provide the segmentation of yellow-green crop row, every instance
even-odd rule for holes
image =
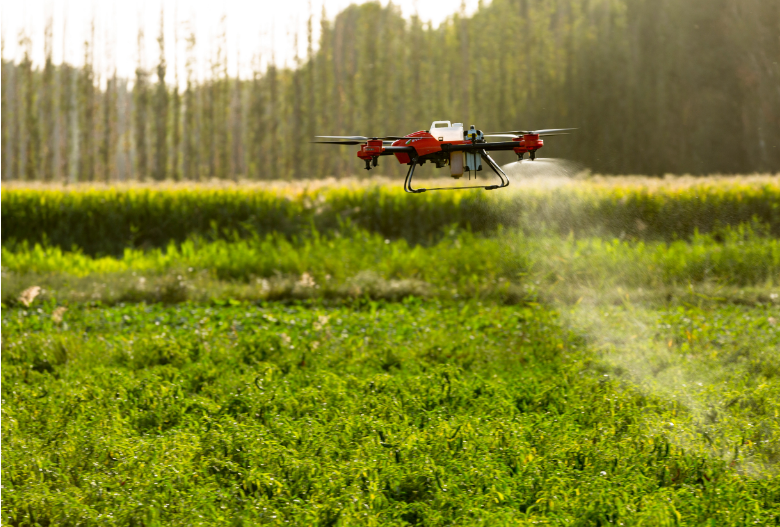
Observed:
[[[139,187],[67,190],[10,188],[2,189],[2,242],[45,242],[67,249],[78,247],[87,254],[122,254],[126,247],[145,248],[167,246],[170,242],[179,243],[193,236],[218,238],[276,233],[290,237],[313,228],[322,233],[335,232],[350,224],[391,239],[404,238],[411,243],[431,243],[454,226],[478,232],[493,232],[499,225],[521,228],[527,232],[573,233],[577,235],[605,235],[631,238],[672,240],[754,220],[768,227],[772,234],[780,235],[780,181],[777,177],[749,181],[708,179],[687,185],[663,184],[633,184],[624,177],[616,183],[587,181],[556,185],[519,185],[502,192],[431,192],[418,195],[405,194],[398,186],[378,185],[286,189],[253,187],[200,188],[196,187],[164,189]]]

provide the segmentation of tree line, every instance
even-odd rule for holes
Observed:
[[[210,74],[203,80],[196,79],[196,36],[186,36],[185,79],[172,78],[166,61],[162,22],[156,42],[160,58],[154,69],[139,65],[132,80],[94,69],[94,34],[85,40],[83,65],[52,63],[52,23],[44,32],[45,64],[37,69],[30,59],[30,38],[21,36],[22,59],[2,61],[2,180],[39,181],[262,179],[313,178],[354,174],[362,168],[353,148],[309,144],[314,135],[404,135],[442,119],[473,124],[486,132],[555,127],[577,127],[571,136],[548,139],[543,155],[571,158],[600,173],[740,173],[780,171],[780,3],[752,0],[494,0],[471,15],[460,12],[435,28],[414,16],[405,20],[397,6],[372,3],[350,6],[332,19],[322,17],[319,41],[315,43],[311,17],[305,35],[307,52],[288,67],[257,67],[250,78],[228,76],[228,51],[224,32],[211,44]],[[397,175],[404,169],[388,158],[379,166],[382,173]],[[147,42],[143,30],[138,35],[139,57]]]

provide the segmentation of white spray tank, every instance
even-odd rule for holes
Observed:
[[[438,141],[445,142],[459,142],[464,140],[464,132],[462,123],[452,123],[449,121],[434,121],[431,125],[430,132]],[[464,172],[464,157],[463,152],[450,152],[449,163],[451,170],[451,176],[456,179],[461,177]],[[441,166],[437,162],[437,167]]]

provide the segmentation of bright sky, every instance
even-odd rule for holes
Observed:
[[[173,80],[175,55],[174,40],[178,32],[178,72],[183,83],[186,45],[185,37],[194,31],[197,41],[198,71],[201,78],[206,74],[215,36],[221,34],[221,22],[223,15],[229,59],[229,74],[250,75],[253,60],[260,54],[261,64],[266,64],[273,50],[278,64],[293,63],[295,56],[293,36],[297,28],[300,35],[299,49],[305,54],[306,40],[306,23],[310,13],[314,16],[315,42],[318,37],[319,22],[324,8],[329,20],[351,3],[361,3],[365,0],[129,0],[0,0],[0,25],[4,47],[4,57],[19,59],[23,54],[18,42],[23,34],[30,38],[33,61],[39,66],[44,61],[44,29],[49,16],[53,22],[53,53],[55,64],[64,60],[79,65],[84,63],[84,42],[89,37],[91,20],[95,21],[95,37],[94,64],[102,78],[116,64],[118,76],[132,78],[139,59],[137,38],[140,25],[145,31],[145,53],[141,60],[147,68],[157,65],[159,51],[156,40],[159,33],[161,8],[164,13],[166,60],[169,66],[167,80]],[[474,13],[480,0],[392,0],[407,18],[416,12],[424,20],[437,25],[461,8],[462,1],[468,13]],[[380,0],[385,6],[389,0]]]

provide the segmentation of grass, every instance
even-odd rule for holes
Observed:
[[[223,287],[233,295],[243,299],[338,298],[361,297],[399,299],[405,296],[490,297],[514,302],[527,295],[517,281],[527,270],[528,259],[519,246],[508,246],[499,238],[488,238],[454,230],[432,247],[410,246],[404,239],[391,241],[375,234],[353,229],[348,235],[325,237],[316,233],[290,241],[280,235],[208,242],[201,239],[190,240],[178,246],[172,243],[164,250],[145,251],[126,249],[123,258],[92,258],[78,251],[67,252],[55,247],[21,245],[3,249],[4,285],[4,303],[13,304],[21,291],[32,281],[46,289],[48,296],[78,300],[78,289],[89,292],[85,299],[110,302],[153,300],[181,301],[207,293],[205,300],[221,297],[215,294]],[[97,289],[91,284],[97,280],[105,286]]]
[[[58,524],[175,524],[454,525],[529,523],[660,525],[741,525],[779,518],[780,486],[770,470],[776,461],[776,385],[769,369],[742,368],[747,377],[723,378],[730,400],[721,418],[750,419],[756,426],[739,438],[735,424],[722,436],[711,436],[712,446],[683,401],[661,397],[615,379],[608,363],[594,360],[582,338],[564,328],[564,321],[543,306],[503,307],[473,303],[446,304],[411,300],[393,304],[365,302],[350,306],[247,304],[223,307],[142,305],[107,307],[70,306],[58,323],[53,302],[33,309],[3,309],[3,521],[9,525]],[[741,330],[740,313],[723,321],[719,331]],[[757,396],[750,383],[771,383]],[[687,430],[687,443],[678,442],[680,430]],[[764,357],[777,367],[776,356]]]
[[[2,386],[3,522],[10,525],[207,525],[216,524],[393,525],[556,524],[579,525],[738,525],[780,522],[780,357],[780,257],[777,177],[748,179],[600,180],[522,185],[516,193],[407,196],[372,183],[335,188],[276,185],[271,188],[133,188],[60,191],[3,187]]]
[[[166,247],[170,242],[181,243],[192,237],[229,238],[237,232],[243,237],[278,233],[290,239],[313,229],[326,235],[340,231],[347,220],[354,226],[392,240],[402,238],[413,244],[432,244],[442,237],[453,225],[477,233],[494,233],[499,225],[535,234],[542,230],[550,233],[672,241],[722,228],[756,220],[776,235],[780,234],[780,184],[775,176],[744,178],[700,178],[695,181],[614,179],[558,180],[550,184],[518,182],[502,193],[473,192],[427,193],[410,197],[397,185],[338,186],[330,187],[311,186],[227,187],[178,186],[173,189],[154,187],[131,187],[58,190],[49,187],[28,189],[5,185],[2,191],[2,243],[52,243],[68,251],[75,246],[92,256],[121,256],[127,247],[146,249]]]
[[[770,235],[760,225],[742,224],[733,228],[727,227],[710,234],[695,233],[689,241],[678,240],[671,242],[649,242],[592,237],[581,239],[570,237],[564,241],[558,237],[535,237],[527,238],[534,267],[549,280],[562,281],[568,284],[605,282],[616,286],[657,288],[667,284],[693,284],[707,282],[738,286],[761,285],[770,288],[777,285],[780,278],[780,241]]]
[[[589,348],[607,373],[630,383],[643,393],[680,403],[690,423],[688,430],[656,420],[657,426],[669,429],[677,443],[693,449],[702,436],[712,448],[711,455],[726,459],[745,445],[763,450],[764,460],[745,464],[739,469],[750,475],[777,473],[777,465],[780,460],[780,405],[779,360],[776,353],[780,346],[780,309],[773,305],[747,306],[680,306],[648,309],[645,305],[628,304],[620,306],[579,305],[561,309],[565,327],[586,339]],[[648,416],[648,425],[655,417]]]
[[[691,240],[670,242],[526,235],[521,231],[501,232],[489,237],[452,229],[435,244],[412,246],[403,239],[390,240],[373,233],[346,226],[337,237],[313,233],[290,240],[280,234],[210,241],[195,238],[163,249],[142,250],[126,248],[122,257],[94,257],[52,246],[22,244],[3,247],[3,303],[12,306],[23,289],[37,284],[46,290],[46,296],[69,300],[98,300],[105,303],[141,301],[240,300],[314,298],[348,298],[399,299],[409,295],[444,298],[474,298],[512,303],[535,297],[576,299],[594,289],[602,292],[620,287],[665,296],[689,295],[692,285],[715,298],[736,299],[746,286],[763,290],[756,300],[768,302],[780,283],[780,243],[761,225],[745,224],[706,234],[695,233]]]

